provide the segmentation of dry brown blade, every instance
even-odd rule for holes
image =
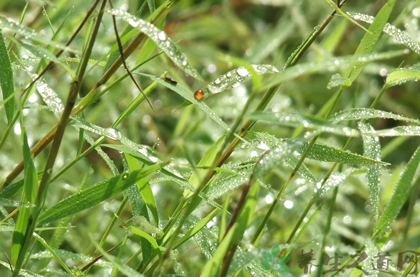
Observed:
[[[99,255],[99,256],[95,258],[90,262],[82,268],[81,269],[82,272],[86,271],[89,268],[94,264],[100,259],[104,256],[103,255]],[[109,253],[119,246],[120,244],[121,246],[121,242],[119,243],[107,251],[105,252]]]
[[[123,65],[131,79],[136,86],[143,95],[144,97],[147,101],[154,112],[155,112],[155,110],[152,104],[146,95],[143,90],[135,79],[131,72],[126,64],[124,55],[123,48],[117,28],[116,20],[115,15],[112,15],[114,29],[117,41],[118,47],[122,60]],[[111,9],[113,9],[112,1],[110,0],[109,1]]]

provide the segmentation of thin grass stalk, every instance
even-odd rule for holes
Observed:
[[[103,3],[99,12],[87,49],[82,58],[79,68],[77,78],[71,85],[66,105],[60,120],[50,153],[39,185],[37,199],[36,204],[37,202],[36,208],[30,218],[30,222],[28,225],[28,232],[21,250],[13,273],[13,277],[17,277],[18,276],[25,258],[29,244],[34,232],[38,217],[46,199],[50,177],[52,172],[52,169],[56,159],[69,118],[77,97],[88,62],[90,56],[93,48],[102,18],[106,2],[106,0],[103,0]]]

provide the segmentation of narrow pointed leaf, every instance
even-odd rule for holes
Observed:
[[[352,108],[354,109],[349,109],[338,112],[332,115],[329,119],[331,121],[336,122],[352,120],[365,120],[377,118],[391,119],[398,120],[415,123],[420,124],[420,120],[410,118],[389,112],[374,109],[364,108]]]
[[[396,0],[388,0],[377,14],[374,20],[370,26],[367,33],[366,32],[361,42],[356,50],[354,55],[358,55],[369,54],[373,53],[373,51],[379,39],[382,35],[383,29],[392,11],[395,4]],[[346,71],[344,77],[348,78],[353,82],[358,76],[360,74],[367,63],[367,61],[357,61],[351,63]]]
[[[99,183],[81,191],[61,201],[43,213],[39,218],[40,223],[45,223],[60,219],[92,207],[109,198],[121,192],[139,180],[146,177],[151,174],[162,168],[163,164],[157,164],[145,168],[141,170],[138,170],[116,176],[103,182]]]
[[[393,37],[394,40],[404,45],[411,50],[418,54],[420,54],[420,47],[418,43],[417,43],[405,32],[388,23],[387,22],[384,26],[383,31]],[[364,14],[351,12],[348,12],[347,14],[357,20],[359,20],[370,24],[376,19],[372,16]]]
[[[128,23],[132,26],[140,30],[152,40],[156,43],[156,44],[174,63],[188,74],[195,78],[201,80],[200,76],[196,69],[189,64],[187,58],[178,48],[168,36],[165,32],[157,28],[157,27],[150,23],[134,16],[122,10],[109,10],[108,12],[122,19]]]
[[[367,170],[368,185],[370,194],[372,212],[374,220],[377,220],[379,213],[379,198],[380,188],[381,168],[380,164],[373,164],[368,167]],[[380,161],[381,157],[381,148],[378,137],[364,135],[364,132],[373,130],[373,128],[369,123],[359,122],[358,125],[359,129],[361,132],[363,141],[364,155],[367,157]]]
[[[383,165],[387,165],[389,164],[372,158],[363,156],[350,152],[328,146],[319,144],[314,144],[307,156],[307,158],[321,161],[338,163],[345,164],[350,164],[362,166],[368,166],[376,164]],[[309,143],[304,143],[302,147],[297,150],[300,153],[304,153]]]
[[[394,192],[385,209],[378,221],[376,226],[376,230],[377,234],[392,223],[392,221],[396,218],[407,199],[411,188],[411,184],[415,175],[415,174],[418,169],[420,161],[420,147],[416,149],[416,150],[402,173],[401,172],[400,178],[395,188]]]
[[[412,81],[418,81],[420,78],[420,64],[419,64],[412,65],[414,66],[398,69],[394,71],[389,74],[388,75],[386,79],[386,86],[389,87],[400,85],[407,82]]]
[[[397,126],[399,127],[374,131],[369,131],[365,132],[366,135],[373,136],[385,137],[404,136],[420,136],[420,126]]]
[[[6,99],[13,94],[14,90],[14,79],[11,64],[8,53],[3,36],[0,28],[0,84],[2,92],[3,99]],[[5,105],[6,117],[9,124],[12,120],[14,115],[15,109],[15,100],[13,96]]]
[[[315,117],[292,113],[282,112],[275,113],[267,111],[262,112],[256,112],[248,116],[250,118],[256,120],[260,120],[269,122],[284,126],[293,127],[300,127],[302,124],[305,128],[309,128],[324,132],[333,133],[339,135],[350,136],[350,137],[359,135],[359,132],[344,125],[335,125],[330,123],[326,121],[320,120]]]

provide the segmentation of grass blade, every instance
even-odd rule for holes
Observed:
[[[7,49],[5,43],[4,38],[0,28],[0,83],[2,91],[3,99],[6,99],[13,94],[14,90],[14,80],[13,73],[10,60]],[[9,124],[12,122],[15,110],[15,100],[13,96],[5,105],[6,117]]]
[[[411,188],[411,184],[415,175],[415,174],[418,169],[420,161],[420,147],[416,149],[409,162],[402,173],[401,172],[400,178],[396,186],[393,194],[384,211],[378,221],[376,225],[376,229],[375,238],[384,230],[383,229],[390,225],[399,213],[401,209],[406,201],[409,195]]]
[[[67,216],[71,215],[89,208],[121,192],[139,180],[146,177],[151,174],[162,168],[163,164],[156,164],[140,170],[133,171],[129,173],[125,173],[112,178],[83,190],[59,202],[40,215],[39,220],[40,223],[45,223],[60,219]]]
[[[139,29],[141,31],[156,43],[156,44],[174,63],[188,74],[195,78],[201,80],[200,76],[196,69],[189,64],[186,57],[177,47],[167,35],[165,32],[159,29],[152,24],[148,22],[134,16],[122,10],[110,10],[108,12],[117,17],[122,19],[128,23],[132,26]]]
[[[275,113],[267,111],[261,112],[255,112],[247,117],[255,120],[259,120],[277,124],[282,126],[295,127],[299,127],[303,125],[306,128],[314,129],[321,132],[326,132],[341,135],[353,137],[354,136],[358,136],[359,132],[344,125],[335,125],[323,120],[318,119],[314,117],[295,113],[289,113],[283,112]]]
[[[374,109],[364,108],[352,108],[354,109],[349,109],[338,112],[330,116],[329,120],[335,122],[345,121],[352,120],[365,120],[378,118],[389,119],[399,120],[414,123],[420,124],[420,120],[410,118],[389,112]]]
[[[420,64],[417,64],[410,67],[409,67],[398,69],[394,71],[389,74],[388,75],[386,79],[386,86],[389,87],[400,85],[406,82],[411,81],[418,81],[420,78]]]

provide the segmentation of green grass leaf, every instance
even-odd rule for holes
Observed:
[[[147,206],[152,214],[152,215],[157,226],[159,222],[159,217],[156,203],[151,187],[149,183],[146,179],[142,179],[136,182],[136,183],[144,202]],[[131,170],[136,170],[141,169],[140,164],[139,166],[138,160],[131,156],[126,154],[124,155]]]
[[[14,79],[11,64],[8,53],[3,36],[0,28],[0,84],[2,92],[3,99],[6,99],[13,94],[14,90]],[[10,124],[13,118],[15,110],[15,100],[13,96],[5,105],[6,117],[9,124]]]
[[[323,120],[318,119],[309,115],[307,116],[295,113],[279,112],[275,113],[268,111],[261,112],[255,112],[247,117],[256,120],[264,121],[277,124],[282,126],[295,127],[300,127],[302,124],[305,128],[314,129],[321,132],[333,133],[334,134],[353,137],[354,136],[358,136],[359,132],[356,130],[348,127],[344,125],[335,125]]]
[[[419,44],[414,41],[412,37],[411,37],[405,32],[388,23],[387,22],[384,26],[383,31],[393,37],[393,39],[399,43],[404,45],[411,50],[418,54],[420,54],[420,48]],[[372,16],[364,14],[351,12],[348,12],[347,14],[357,20],[359,20],[370,24],[373,23],[373,22],[375,18]]]
[[[401,174],[393,194],[381,216],[378,221],[376,225],[376,236],[385,228],[389,226],[399,213],[404,204],[407,200],[415,174],[418,169],[420,161],[420,147],[415,151],[410,160]]]
[[[179,67],[183,70],[189,75],[200,80],[202,79],[196,69],[188,63],[186,56],[182,53],[165,32],[157,28],[157,27],[150,23],[134,16],[122,10],[110,10],[108,12],[125,21],[142,32],[155,42],[158,47]]]
[[[330,121],[335,122],[354,120],[365,120],[379,118],[399,120],[414,123],[420,124],[420,120],[415,119],[403,116],[389,112],[373,109],[367,108],[354,108],[352,109],[347,109],[336,113],[330,116],[329,119]]]
[[[199,275],[202,277],[213,277],[218,276],[218,273],[220,269],[220,265],[221,265],[224,258],[236,233],[238,227],[238,223],[235,223],[229,231],[228,233],[217,248],[217,249],[212,258],[208,261],[204,267],[202,273]]]
[[[386,129],[369,131],[365,132],[365,135],[374,136],[384,137],[405,136],[420,136],[420,126],[398,126],[398,127]]]
[[[144,178],[162,168],[163,164],[156,164],[142,169],[119,175],[105,181],[92,186],[77,193],[67,198],[62,200],[52,207],[50,208],[40,215],[39,219],[40,223],[45,223],[60,219],[92,207],[109,198],[121,192],[139,180]]]
[[[380,165],[389,165],[389,164],[376,159],[372,158],[368,156],[363,156],[350,152],[324,145],[318,144],[314,144],[307,156],[307,158],[321,161],[338,163],[345,164],[349,164],[363,166],[369,166],[377,164]],[[309,143],[304,143],[297,151],[300,153],[304,153]]]
[[[420,78],[420,64],[417,64],[412,66],[404,68],[398,69],[388,74],[388,75],[386,79],[386,86],[389,87],[400,85],[410,81],[418,81]]]
[[[42,35],[36,32],[32,29],[21,24],[18,24],[11,20],[1,15],[0,16],[0,28],[6,28],[22,36],[23,37],[36,41],[43,44],[54,46],[54,47],[59,49],[63,49],[67,51],[75,53],[79,53],[79,52],[73,49],[62,44],[58,43],[53,40],[49,39]]]
[[[380,185],[380,181],[382,170],[380,164],[373,164],[368,167],[367,172],[368,185],[370,194],[371,206],[373,216],[375,221],[379,217],[379,201]],[[363,141],[364,155],[372,159],[380,161],[381,159],[381,148],[378,137],[363,135],[367,131],[371,131],[374,129],[369,123],[359,122],[358,125],[359,129],[361,132]]]
[[[360,55],[369,54],[373,53],[373,51],[378,41],[382,34],[385,24],[386,24],[395,4],[396,0],[388,0],[381,9],[376,16],[369,28],[367,34],[366,32],[361,42],[353,55]],[[364,68],[368,61],[359,60],[350,63],[344,77],[349,78],[353,82],[357,78]]]

